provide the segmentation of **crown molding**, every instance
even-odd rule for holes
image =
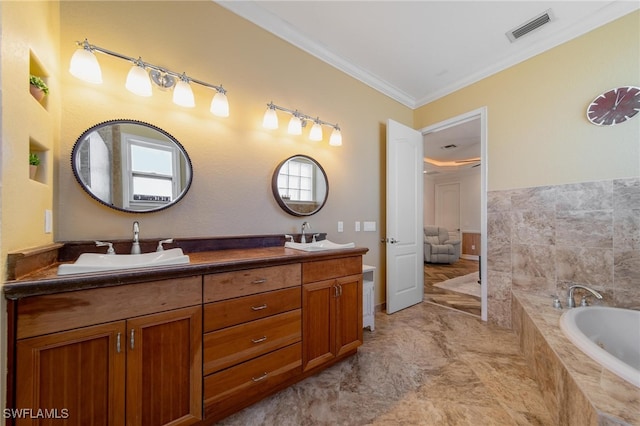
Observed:
[[[287,22],[263,8],[255,1],[216,1],[216,3],[282,39],[404,105],[412,109],[418,108],[481,80],[522,62],[628,14],[640,9],[640,3],[636,0],[617,0],[608,4],[594,14],[569,27],[555,33],[535,44],[488,67],[473,73],[468,76],[425,96],[418,98],[403,91],[383,79],[335,54],[301,33]]]

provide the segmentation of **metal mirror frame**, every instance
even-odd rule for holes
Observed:
[[[149,123],[131,119],[115,119],[99,123],[85,130],[78,138],[74,144],[71,154],[71,167],[75,178],[83,190],[95,200],[106,206],[119,211],[130,213],[150,213],[160,211],[168,208],[179,202],[187,193],[191,186],[193,179],[193,166],[190,158],[187,152],[181,143],[169,133],[162,129]],[[142,210],[125,209],[105,201],[94,194],[85,184],[80,176],[79,170],[76,164],[76,159],[82,143],[90,133],[114,124],[131,124],[143,126],[159,132],[175,145],[183,156],[188,167],[189,175],[185,185],[180,194],[171,202],[159,207]]]
[[[271,185],[274,198],[280,207],[287,213],[297,217],[310,216],[318,212],[323,208],[327,201],[329,193],[329,183],[327,175],[322,166],[313,158],[309,156],[301,154],[296,154],[284,160],[277,165],[273,173]],[[278,187],[278,176],[283,165],[289,161],[296,158],[303,158],[311,162],[320,171],[325,183],[325,197],[317,208],[310,212],[302,212],[294,210],[285,202],[280,195]]]

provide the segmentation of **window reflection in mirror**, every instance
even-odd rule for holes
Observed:
[[[130,120],[113,120],[90,128],[78,139],[72,153],[72,166],[75,175],[81,185],[93,198],[115,209],[132,212],[144,212],[162,210],[182,198],[190,186],[192,172],[190,160],[182,145],[166,132],[149,124]]]
[[[287,213],[297,216],[305,216],[314,214],[322,208],[326,202],[328,191],[328,184],[325,172],[319,164],[312,158],[302,155],[298,155],[289,158],[279,164],[274,173],[272,181],[272,189],[277,202]]]

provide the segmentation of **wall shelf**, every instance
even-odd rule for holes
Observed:
[[[49,87],[48,79],[49,75],[36,56],[33,51],[29,51],[29,74],[40,77]],[[48,110],[48,97],[46,94],[39,102],[35,97],[30,91],[30,94],[39,105],[46,110]]]

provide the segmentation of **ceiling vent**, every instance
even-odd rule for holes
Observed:
[[[544,12],[521,25],[507,32],[506,35],[512,43],[518,39],[535,30],[551,22],[554,18],[551,8]]]
[[[453,144],[447,144],[449,145],[441,146],[441,149],[445,149],[445,150],[457,148],[457,145]]]

